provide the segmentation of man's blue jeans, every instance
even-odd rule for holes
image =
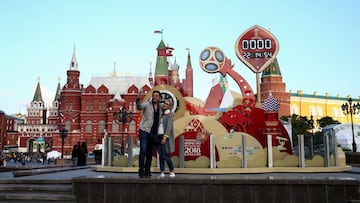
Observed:
[[[152,156],[155,148],[155,145],[152,138],[151,139],[151,134],[141,130],[139,130],[140,145],[139,164],[139,176],[142,177],[145,175],[146,176],[150,176],[150,169],[152,160]]]

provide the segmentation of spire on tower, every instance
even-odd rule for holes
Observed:
[[[35,93],[32,101],[39,101],[43,102],[41,91],[40,84],[40,77],[38,77],[38,81]]]
[[[185,87],[184,85],[185,89],[186,95],[192,97],[193,95],[193,72],[191,62],[190,53],[190,49],[188,48],[185,49],[188,50],[187,63],[186,70]]]
[[[152,62],[150,60],[150,68],[149,73],[149,77],[152,77],[152,69],[151,65],[152,67]]]
[[[112,72],[112,77],[116,77],[117,76],[116,69],[116,62],[114,62],[113,73]]]
[[[190,56],[190,50],[191,49],[187,48],[184,50],[188,50],[187,64],[187,68],[191,69],[192,68]]]
[[[55,95],[54,101],[58,101],[60,97],[60,93],[61,87],[60,85],[61,77],[58,77],[58,82],[57,89]]]
[[[73,53],[70,65],[70,70],[78,70],[78,64],[76,59],[75,48],[75,43],[74,46]]]
[[[277,58],[275,57],[273,60],[268,66],[262,73],[262,77],[273,76],[281,76],[281,72],[278,62]]]
[[[151,86],[153,87],[154,85],[154,81],[153,76],[152,69],[151,65],[152,67],[152,63],[150,60],[150,68],[149,75],[148,79]]]

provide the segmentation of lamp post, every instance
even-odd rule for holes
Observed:
[[[124,140],[125,124],[131,121],[132,119],[133,113],[130,111],[129,113],[125,107],[124,105],[120,110],[119,112],[114,112],[114,120],[117,122],[121,122],[123,127],[122,130],[122,138],[121,143],[120,154],[123,155],[125,154]]]
[[[351,119],[352,135],[352,146],[353,152],[355,152],[357,151],[357,147],[356,145],[354,132],[353,121],[353,115],[358,114],[360,111],[360,106],[359,101],[357,104],[353,103],[352,99],[350,96],[347,102],[347,103],[342,104],[341,108],[342,108],[343,113],[346,115],[350,114]]]
[[[62,139],[62,150],[61,159],[63,159],[64,149],[65,138],[67,137],[68,133],[68,131],[64,128],[63,128],[59,130],[61,139]]]
[[[314,124],[313,115],[311,115],[310,118],[309,123],[312,131],[310,132],[312,133],[310,141],[311,142],[310,145],[310,155],[312,160],[313,154],[313,145],[314,129]]]

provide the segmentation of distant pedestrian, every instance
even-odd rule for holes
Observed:
[[[77,166],[78,164],[78,154],[79,154],[78,150],[78,146],[76,143],[73,147],[72,152],[72,156],[71,158],[72,162],[72,166]]]
[[[78,158],[78,166],[85,166],[86,164],[87,155],[88,151],[87,150],[87,146],[86,142],[82,142],[80,146],[80,149],[78,149],[79,153]]]
[[[95,157],[95,163],[98,165],[100,165],[102,161],[102,144],[99,138],[97,142],[97,143],[94,148],[93,152]]]

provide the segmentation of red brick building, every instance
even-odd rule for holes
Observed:
[[[138,123],[140,118],[139,113],[136,109],[135,101],[139,93],[144,97],[151,88],[160,84],[167,84],[173,86],[185,96],[193,96],[193,83],[192,70],[190,58],[190,53],[187,54],[186,79],[179,80],[179,66],[176,62],[170,63],[172,48],[166,46],[162,39],[157,49],[157,58],[155,70],[155,74],[153,77],[151,65],[149,73],[147,77],[141,76],[117,75],[115,67],[111,76],[99,77],[95,77],[91,78],[89,85],[85,87],[80,83],[80,71],[76,57],[75,49],[74,49],[69,68],[66,72],[67,76],[66,84],[61,87],[59,82],[55,97],[50,107],[45,106],[41,93],[40,82],[38,82],[33,99],[30,105],[27,109],[27,113],[24,124],[19,125],[16,138],[17,138],[18,151],[31,152],[34,150],[34,143],[40,139],[45,139],[45,145],[39,151],[54,150],[61,151],[62,145],[61,131],[65,129],[67,133],[64,139],[64,156],[70,155],[73,146],[79,142],[86,142],[88,146],[88,150],[92,151],[95,144],[103,137],[105,128],[115,140],[115,149],[119,149],[123,138],[126,145],[128,136],[137,136]],[[118,117],[115,117],[124,106],[127,110],[128,116],[127,122],[123,123]]]
[[[70,155],[73,146],[79,142],[87,142],[89,152],[93,150],[93,146],[103,137],[105,128],[114,137],[116,150],[120,150],[123,138],[126,152],[128,150],[126,145],[128,136],[137,136],[138,123],[140,119],[139,114],[135,107],[135,101],[140,91],[142,99],[155,86],[165,84],[173,86],[184,96],[193,97],[193,72],[189,53],[188,53],[184,80],[179,78],[180,67],[175,61],[171,64],[172,52],[173,48],[169,47],[161,40],[157,48],[157,56],[154,76],[150,63],[149,75],[143,76],[117,75],[115,66],[111,76],[97,77],[92,77],[88,86],[84,87],[81,83],[80,71],[74,49],[69,68],[66,72],[67,78],[66,83],[62,86],[58,82],[56,94],[51,106],[46,107],[42,98],[40,86],[40,82],[38,82],[32,103],[28,106],[24,124],[18,121],[12,132],[0,127],[1,145],[18,146],[18,151],[27,152],[34,152],[34,142],[44,139],[45,143],[41,151],[52,150],[61,151],[62,145],[61,131],[66,129],[67,135],[64,139],[64,156]],[[261,102],[271,93],[280,103],[279,116],[289,115],[290,94],[285,91],[285,84],[282,80],[280,69],[276,60],[263,72],[261,80]],[[119,117],[115,117],[124,106],[130,115],[124,125]],[[0,113],[0,122],[6,122],[6,118]]]

